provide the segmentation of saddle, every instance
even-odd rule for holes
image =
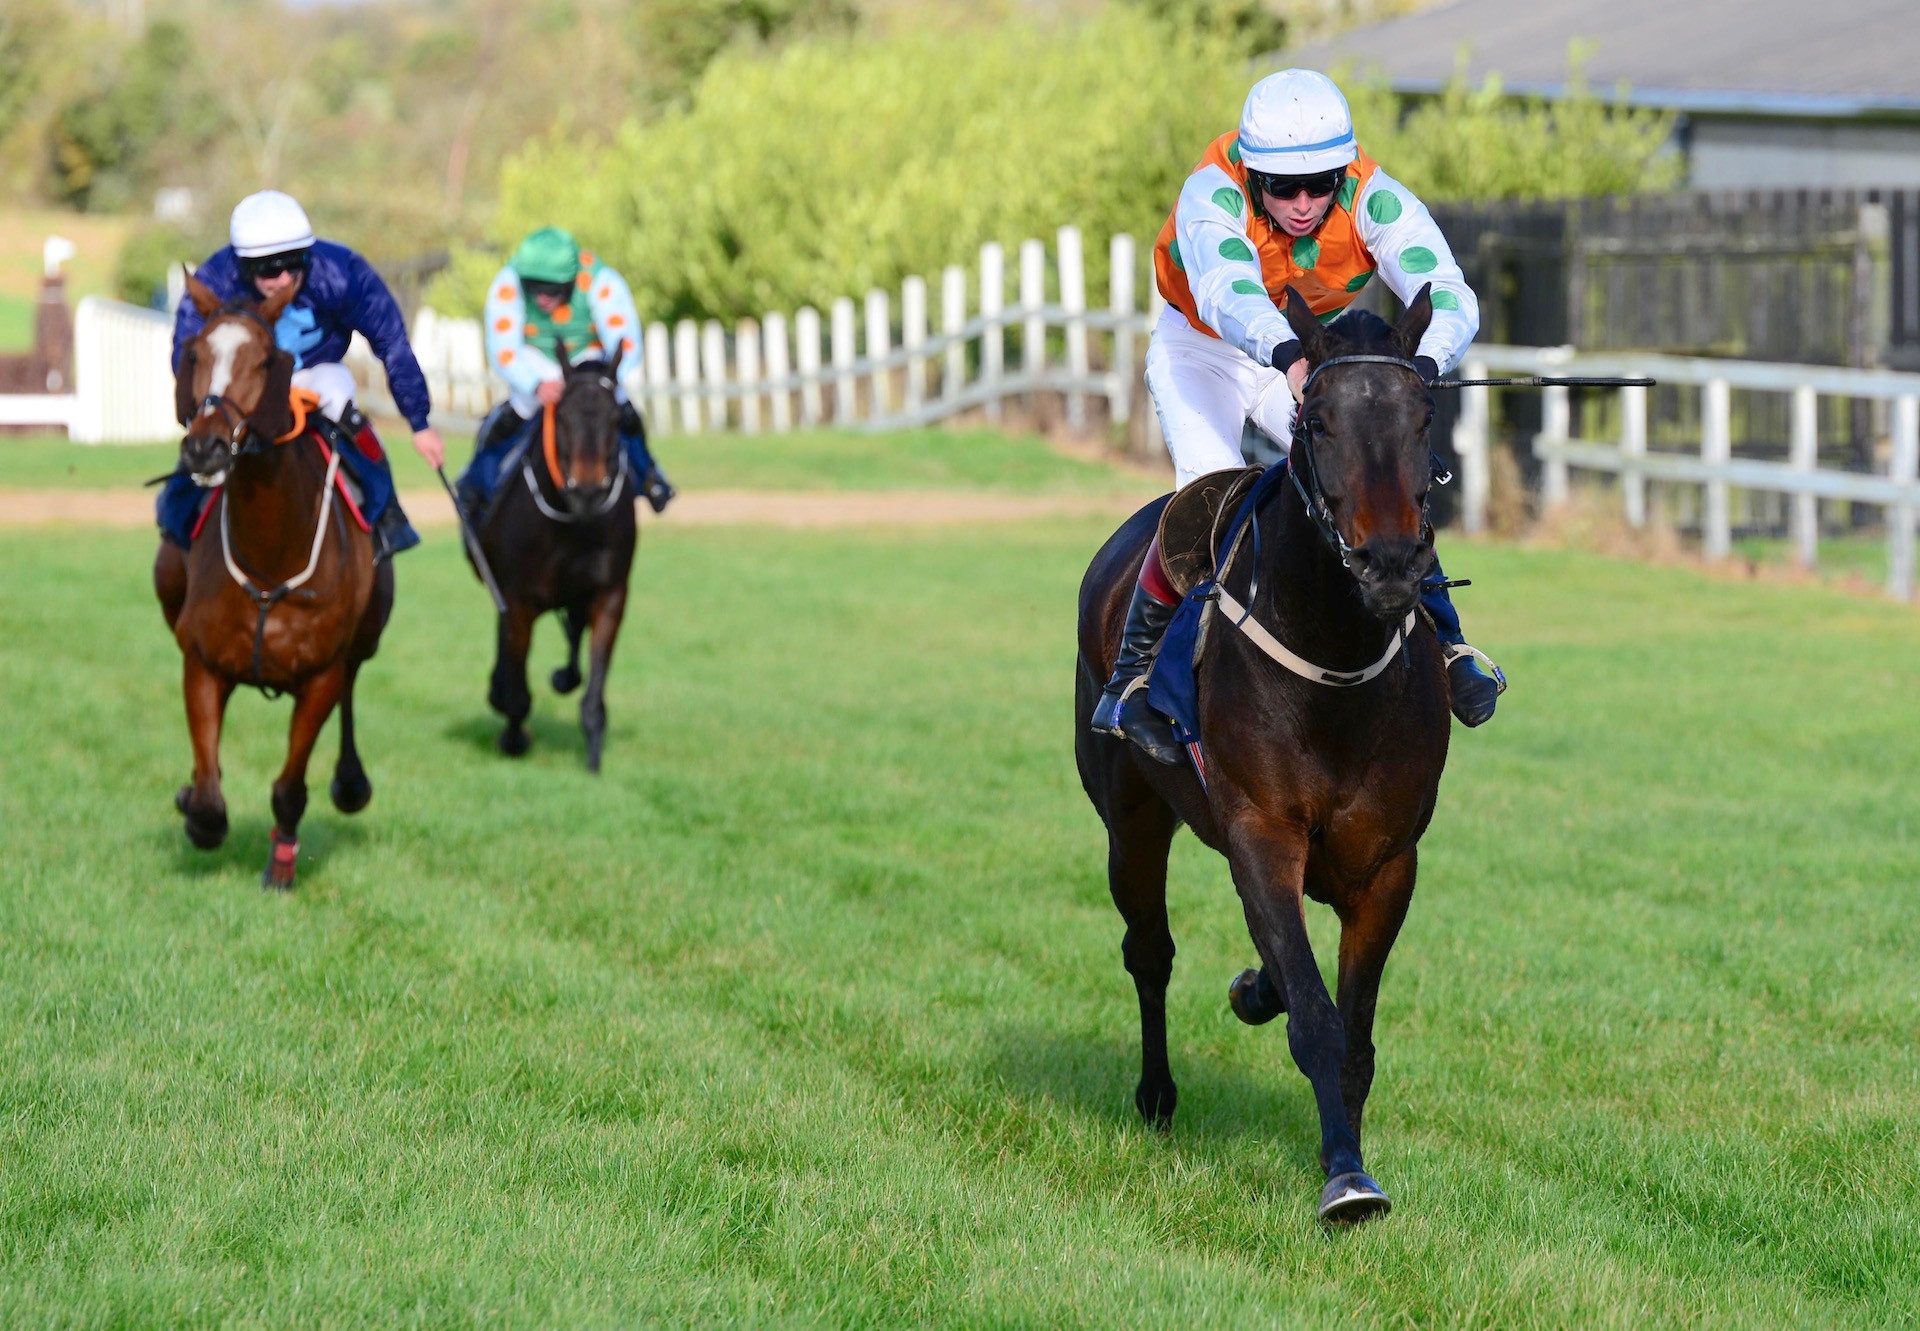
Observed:
[[[1242,503],[1264,469],[1258,466],[1217,471],[1201,476],[1177,492],[1162,511],[1158,532],[1163,567],[1175,591],[1183,597],[1216,572],[1224,551],[1220,548]]]

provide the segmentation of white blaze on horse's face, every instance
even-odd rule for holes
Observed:
[[[239,350],[251,341],[251,331],[237,321],[218,325],[207,336],[207,343],[214,356],[208,390],[208,397],[222,397],[232,381],[235,360]],[[211,403],[203,403],[202,414],[213,409]]]

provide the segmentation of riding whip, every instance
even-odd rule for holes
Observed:
[[[436,467],[435,471],[453,506],[467,549],[496,608],[497,613],[504,616],[507,609],[506,603],[493,575],[477,537],[468,524],[464,508],[444,472],[444,467]]]
[[[1564,377],[1544,376],[1435,380],[1427,386],[1431,389],[1452,389],[1473,386],[1580,387],[1651,387],[1656,385],[1655,379],[1644,377],[1569,376]]]

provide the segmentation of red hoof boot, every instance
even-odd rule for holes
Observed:
[[[298,848],[297,838],[284,838],[277,828],[271,834],[270,856],[262,877],[262,884],[265,888],[282,891],[289,891],[294,889]]]

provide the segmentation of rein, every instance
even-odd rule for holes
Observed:
[[[521,473],[539,511],[550,520],[564,524],[596,520],[612,510],[624,490],[628,473],[624,452],[620,452],[616,474],[605,499],[588,513],[576,515],[560,511],[547,501],[534,474],[531,456],[523,461]],[[571,487],[558,460],[556,423],[557,405],[549,403],[543,405],[542,420],[541,451],[547,473],[556,492],[565,494]],[[600,386],[611,392],[616,385],[604,377],[599,380]]]
[[[270,612],[279,602],[309,581],[317,569],[331,515],[340,461],[338,452],[321,444],[329,457],[323,483],[323,496],[307,565],[302,571],[270,591],[261,590],[241,568],[232,550],[229,521],[230,493],[221,494],[220,529],[223,561],[232,579],[254,603],[258,612],[251,659],[249,683],[259,688],[271,699],[279,693],[262,682],[261,672],[265,629]]]

